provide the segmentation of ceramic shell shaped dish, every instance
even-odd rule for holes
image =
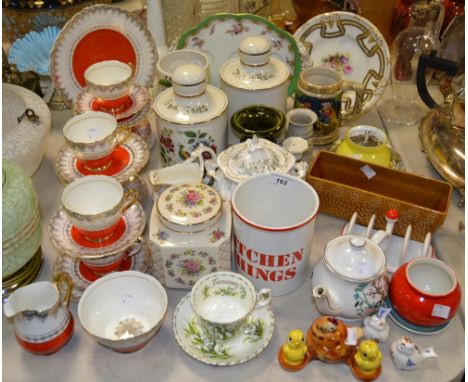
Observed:
[[[11,64],[15,64],[20,72],[32,71],[42,75],[49,75],[49,66],[50,52],[60,29],[55,26],[50,26],[39,32],[32,31],[24,36],[23,38],[16,40],[11,47],[8,55],[8,59]]]
[[[265,139],[254,136],[254,139],[249,139],[242,143],[235,145],[220,153],[217,159],[217,163],[227,178],[235,182],[240,182],[253,176],[263,174],[269,172],[288,173],[295,164],[295,157],[285,149]]]
[[[309,65],[318,66],[324,66],[335,70],[343,75],[343,79],[363,84],[365,88],[362,107],[363,113],[370,109],[382,95],[390,74],[390,56],[388,47],[383,37],[376,27],[366,19],[353,13],[345,12],[333,12],[319,15],[311,19],[304,24],[295,32],[294,37],[304,45],[309,54]]]
[[[51,52],[50,72],[54,86],[61,94],[66,104],[70,107],[75,97],[85,87],[84,72],[89,66],[95,63],[106,60],[117,60],[131,65],[134,70],[134,78],[135,84],[148,87],[152,87],[156,74],[156,64],[158,57],[154,40],[151,34],[143,23],[136,15],[113,6],[99,5],[86,8],[77,14],[66,24],[59,34]]]
[[[2,116],[2,157],[13,161],[19,165],[26,171],[29,176],[32,176],[39,166],[47,146],[46,142],[51,126],[51,116],[50,111],[46,103],[37,95],[28,89],[16,85],[6,84],[2,84],[2,89],[3,93],[2,102],[3,111]],[[40,118],[36,122],[29,120],[25,115],[19,123],[18,119],[28,108],[34,111],[34,114]]]
[[[271,42],[272,48],[272,56],[284,62],[288,67],[291,77],[288,94],[292,95],[295,90],[301,68],[302,59],[296,42],[290,34],[280,29],[264,18],[249,14],[234,14],[224,13],[209,17],[193,28],[186,31],[178,41],[177,49],[193,49],[202,51],[209,57],[210,79],[215,86],[220,86],[220,69],[225,62],[237,55],[237,51],[241,41],[246,37],[250,36],[261,35]]]

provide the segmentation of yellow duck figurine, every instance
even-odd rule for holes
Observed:
[[[294,329],[289,332],[288,341],[282,347],[283,358],[286,364],[293,366],[297,366],[303,363],[308,351],[307,345],[305,343],[304,335],[302,331],[298,329]]]
[[[372,340],[365,340],[359,344],[358,348],[354,356],[354,361],[358,368],[361,373],[369,376],[374,374],[381,365],[382,355],[376,342]]]

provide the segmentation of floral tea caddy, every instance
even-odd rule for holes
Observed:
[[[158,281],[167,287],[189,289],[202,277],[213,272],[231,270],[231,211],[229,202],[223,202],[217,191],[211,187],[200,183],[198,184],[182,184],[169,187],[163,192],[154,205],[152,213],[149,233]]]

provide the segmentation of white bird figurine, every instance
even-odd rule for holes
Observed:
[[[424,360],[430,358],[437,358],[438,356],[434,351],[433,346],[423,350],[421,350],[409,337],[405,336],[392,343],[390,353],[391,351],[391,356],[394,363],[397,368],[405,370],[411,370],[419,368]]]
[[[377,342],[382,343],[386,341],[389,337],[390,331],[389,325],[386,320],[386,316],[390,313],[391,309],[384,308],[380,308],[378,312],[374,315],[366,317],[363,322],[364,338],[373,340]]]

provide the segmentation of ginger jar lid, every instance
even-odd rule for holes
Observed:
[[[241,43],[238,50],[239,57],[236,57],[226,62],[220,70],[220,74],[222,81],[233,87],[248,90],[265,90],[274,88],[286,82],[289,78],[289,70],[285,63],[271,56],[271,44],[267,39],[261,36],[251,36],[245,38]]]
[[[355,281],[369,281],[381,275],[385,270],[385,256],[383,250],[375,243],[369,239],[361,236],[349,235],[343,235],[332,240],[326,245],[323,258],[326,266],[333,272],[345,279]]]
[[[194,64],[186,64],[180,66],[173,71],[171,80],[173,86],[165,90],[157,96],[154,102],[153,107],[157,115],[164,120],[178,124],[188,125],[204,123],[212,120],[223,114],[227,109],[228,101],[227,97],[223,91],[211,85],[207,85],[207,75],[205,70]]]
[[[175,185],[167,189],[162,193],[157,202],[157,209],[162,223],[172,230],[179,232],[189,232],[193,233],[202,231],[214,225],[219,219],[222,213],[222,200],[218,192],[212,187],[200,183],[198,184],[187,184]]]

